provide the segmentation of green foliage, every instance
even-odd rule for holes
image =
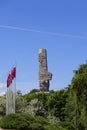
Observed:
[[[33,99],[37,98],[39,100],[43,102],[43,104],[45,104],[48,94],[49,93],[39,92],[34,92],[37,90],[33,90],[33,92],[31,91],[30,93],[26,94],[23,96],[24,98],[27,102],[28,103]]]
[[[48,98],[46,103],[49,113],[54,116],[57,117],[62,121],[65,119],[65,111],[64,113],[66,101],[67,96],[67,92],[64,90],[59,90],[61,91],[57,91],[53,93],[50,93],[49,97]]]
[[[3,129],[4,128],[8,129],[6,128],[11,129],[23,129],[21,128],[25,129],[29,127],[27,126],[30,125],[30,122],[28,122],[33,120],[33,119],[30,115],[24,114],[12,114],[7,116],[6,116],[0,121],[0,125]]]
[[[18,94],[16,97],[16,104],[15,109],[16,107],[16,113],[20,113],[24,112],[26,107],[27,107],[27,103],[25,99],[21,96]]]
[[[16,129],[29,130],[27,129],[32,130],[54,130],[52,129],[59,130],[67,130],[65,129],[58,124],[55,124],[55,125],[51,123],[51,125],[45,118],[41,117],[34,117],[30,115],[26,114],[10,114],[12,115],[8,115],[4,117],[4,118],[0,120],[0,127],[7,129],[7,128],[10,129]]]
[[[37,89],[33,89],[29,92],[31,93],[35,93],[40,91]]]
[[[28,103],[33,99],[37,98],[38,96],[38,94],[34,93],[27,93],[29,94],[25,94],[23,97],[27,102]]]
[[[67,121],[63,121],[65,122],[59,122],[59,125],[62,126],[62,127],[67,129],[68,130],[77,130],[75,129],[74,128],[74,127],[72,123]]]
[[[28,104],[28,106],[27,106],[25,111],[29,113],[35,112],[33,114],[33,116],[36,111],[36,108],[38,113],[37,115],[41,114],[39,115],[42,116],[40,115],[44,116],[46,115],[47,117],[50,113],[52,116],[55,116],[59,118],[60,120],[64,120],[65,118],[65,113],[64,113],[66,101],[67,96],[67,92],[66,90],[63,90],[59,91],[55,91],[57,92],[52,91],[48,93],[41,92],[29,93],[25,95],[24,96],[24,100],[25,98]],[[37,102],[35,104],[35,102],[37,98]],[[46,113],[48,114],[45,114]]]
[[[75,130],[86,130],[87,128],[87,64],[83,64],[81,65],[80,65],[79,69],[75,71],[75,74],[73,78],[70,86],[68,92],[68,96],[66,105],[65,109],[67,110],[65,110],[67,115],[66,118],[67,121],[72,123]]]
[[[0,115],[5,115],[6,107],[6,95],[2,96],[0,96]]]
[[[41,116],[45,117],[46,115],[46,111],[43,106],[43,103],[36,98],[34,99],[33,99],[28,103],[30,104],[25,107],[25,113],[32,114],[30,115],[37,116],[35,115],[40,116]]]
[[[45,92],[42,92],[38,93],[38,97],[37,95],[38,100],[42,102],[45,109],[46,109],[46,103],[50,94],[51,93],[45,93],[47,92],[43,93]]]

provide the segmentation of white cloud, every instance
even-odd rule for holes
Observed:
[[[6,93],[4,92],[2,92],[1,91],[0,96],[2,96]]]
[[[2,89],[6,88],[6,84],[4,83],[0,83],[0,89]]]
[[[84,36],[76,35],[72,34],[68,33],[70,34],[64,33],[59,33],[61,32],[56,33],[54,32],[50,32],[39,30],[32,29],[19,27],[14,26],[10,26],[9,24],[9,26],[5,25],[0,25],[0,28],[10,29],[15,30],[25,31],[30,32],[34,32],[44,34],[51,35],[64,37],[77,38],[82,39],[86,39],[86,37]]]

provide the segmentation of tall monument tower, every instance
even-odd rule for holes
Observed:
[[[39,49],[39,82],[40,90],[43,91],[49,91],[49,80],[53,79],[52,78],[52,75],[49,71],[48,73],[47,59],[47,53],[46,49]]]

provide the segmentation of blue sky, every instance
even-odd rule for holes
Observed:
[[[16,86],[17,90],[21,90],[23,92],[21,93],[26,93],[35,88],[39,90],[38,75],[39,68],[38,59],[38,49],[41,48],[45,48],[47,49],[48,59],[48,71],[53,73],[53,77],[51,82],[50,83],[50,89],[59,90],[64,88],[68,86],[70,83],[73,76],[74,75],[73,70],[78,69],[79,65],[87,62],[87,1],[85,0],[84,1],[80,0],[14,0],[7,0],[9,1],[4,0],[0,0],[0,94],[4,92],[6,92],[6,84],[7,76],[10,71],[15,64],[16,64],[17,68]]]

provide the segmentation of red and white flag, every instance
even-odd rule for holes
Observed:
[[[16,78],[16,68],[15,66],[9,74],[7,78],[7,89],[11,84],[13,79]]]

